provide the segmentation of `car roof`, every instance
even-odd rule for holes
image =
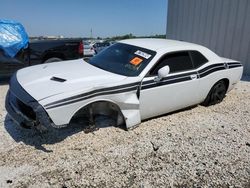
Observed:
[[[177,47],[187,47],[196,48],[201,45],[199,45],[195,44],[181,41],[165,39],[147,38],[142,38],[138,39],[130,39],[119,41],[122,43],[124,43],[141,47],[156,51],[160,49],[172,48]]]
[[[199,51],[204,55],[211,61],[211,60],[216,61],[220,60],[220,57],[216,54],[207,48],[203,46],[197,44],[186,42],[175,40],[164,39],[150,38],[140,38],[138,39],[130,39],[119,41],[119,42],[139,47],[144,48],[158,52],[159,51],[169,52],[173,51],[190,50],[195,50]]]

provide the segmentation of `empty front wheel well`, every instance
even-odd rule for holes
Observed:
[[[83,107],[76,112],[71,119],[71,123],[73,121],[79,120],[80,121],[84,119],[88,121],[88,123],[93,123],[95,122],[95,118],[99,115],[105,116],[115,120],[116,124],[116,126],[121,126],[122,128],[126,128],[125,124],[125,120],[123,115],[118,105],[110,101],[95,101]]]

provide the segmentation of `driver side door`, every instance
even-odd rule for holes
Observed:
[[[197,91],[199,79],[198,78],[198,73],[194,69],[194,67],[188,51],[180,51],[178,52],[172,52],[167,54],[163,56],[149,72],[144,78],[142,82],[140,96],[140,108],[141,120],[164,114],[184,108],[198,103]],[[168,65],[170,69],[170,73],[166,77],[159,81],[155,81],[158,74],[158,70],[167,65]]]

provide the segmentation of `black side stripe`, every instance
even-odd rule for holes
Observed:
[[[197,72],[196,71],[192,71],[194,72],[185,73],[177,75],[167,77],[163,79],[163,81],[170,80],[178,79],[184,77],[190,77],[190,75],[197,74]]]
[[[134,86],[131,88],[127,89],[123,89],[115,91],[105,91],[107,92],[93,94],[93,95],[82,98],[77,99],[70,101],[58,104],[53,105],[46,108],[47,109],[49,109],[62,106],[78,102],[84,100],[98,96],[105,95],[115,94],[127,92],[133,91],[137,91],[135,90],[139,87],[138,86]]]
[[[174,79],[164,81],[158,82],[159,83],[153,81],[153,83],[148,84],[144,84],[144,81],[142,86],[141,88],[142,90],[151,88],[155,87],[164,86],[162,85],[167,85],[175,83],[187,81],[192,79],[191,78],[190,76],[186,76],[182,77]]]
[[[204,77],[214,72],[220,71],[221,70],[225,70],[226,68],[224,65],[222,66],[220,66],[209,69],[205,71],[198,71],[198,72],[200,76],[200,78]]]
[[[190,81],[191,79],[191,75],[197,75],[197,78],[203,77],[211,73],[216,71],[225,69],[225,67],[223,63],[219,63],[221,64],[217,64],[211,65],[197,72],[191,72],[177,75],[173,76],[170,76],[165,78],[160,82],[158,82],[158,83],[153,80],[144,81],[141,88],[142,90],[144,89],[148,89],[165,85],[172,84],[185,81]]]
[[[241,67],[243,65],[230,65],[229,67],[230,69],[233,68]]]
[[[197,72],[195,71],[187,73],[171,76],[165,78],[160,82],[158,82],[158,83],[153,80],[149,80],[145,81],[142,82],[141,89],[140,86],[140,82],[139,82],[117,86],[107,88],[99,89],[82,94],[81,94],[71,97],[53,102],[46,105],[45,106],[46,109],[49,109],[58,107],[74,103],[91,98],[98,96],[105,95],[115,94],[133,91],[140,89],[142,90],[161,86],[166,85],[192,80],[190,75],[197,75],[197,79],[204,77],[214,72],[227,69],[228,68],[232,68],[241,67],[242,65],[243,64],[237,62],[234,62],[230,63],[224,63],[214,64],[209,66],[202,69]]]
[[[243,65],[239,62],[230,62],[232,63],[227,63],[228,67],[231,68],[241,67]]]
[[[239,62],[232,62],[230,63],[226,63],[230,66],[231,65],[241,65],[241,66],[243,65]]]
[[[191,75],[197,75],[197,79],[204,77],[212,73],[229,68],[241,67],[243,65],[240,63],[235,62],[233,63],[227,63],[229,64],[224,63],[220,63],[211,65],[202,69],[197,72],[191,72],[183,74],[176,75],[174,76],[170,76],[165,78],[160,82],[158,82],[158,83],[153,80],[148,80],[143,82],[142,85],[141,89],[148,89],[161,86],[175,83],[192,80],[191,77]]]
[[[136,90],[139,86],[140,82],[136,82],[136,83],[129,84],[118,86],[111,87],[107,88],[99,89],[89,92],[64,99],[53,102],[46,105],[45,106],[46,109],[48,109],[63,105],[72,103],[98,96],[102,95],[113,94],[118,93],[131,91]]]
[[[199,75],[200,74],[207,71],[208,70],[212,69],[213,68],[222,67],[220,66],[226,67],[225,64],[221,63],[217,63],[219,64],[214,64],[206,67],[198,71]]]
[[[183,78],[181,77],[188,77],[186,76],[190,77],[190,75],[197,74],[197,72],[195,71],[193,72],[187,73],[171,76],[167,77],[162,80],[163,81],[171,80]],[[146,81],[142,81],[144,82],[141,84],[145,85],[143,84],[148,84],[155,83],[155,81],[153,80],[148,80]]]

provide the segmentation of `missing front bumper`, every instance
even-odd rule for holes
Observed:
[[[19,110],[18,106],[15,101],[12,97],[13,97],[10,93],[10,91],[8,91],[8,93],[6,97],[5,105],[6,111],[7,109],[8,114],[13,121],[17,124],[20,125],[25,128],[32,128],[30,127],[35,126],[35,120],[33,120],[25,115]]]
[[[53,124],[50,120],[47,114],[41,105],[37,102],[33,101],[27,104],[26,104],[21,101],[10,92],[12,91],[8,91],[8,93],[6,97],[5,106],[8,113],[10,117],[16,124],[20,125],[25,128],[29,128],[43,125],[41,126],[47,127],[51,125],[53,126]],[[20,106],[20,103],[24,103],[22,104]]]
[[[21,127],[30,128],[36,126],[42,126],[46,127],[55,125],[53,123],[44,109],[37,101],[24,90],[19,83],[16,78],[16,75],[13,75],[10,81],[10,88],[7,94],[5,102],[5,106],[8,113],[12,120],[17,124],[23,126]]]

